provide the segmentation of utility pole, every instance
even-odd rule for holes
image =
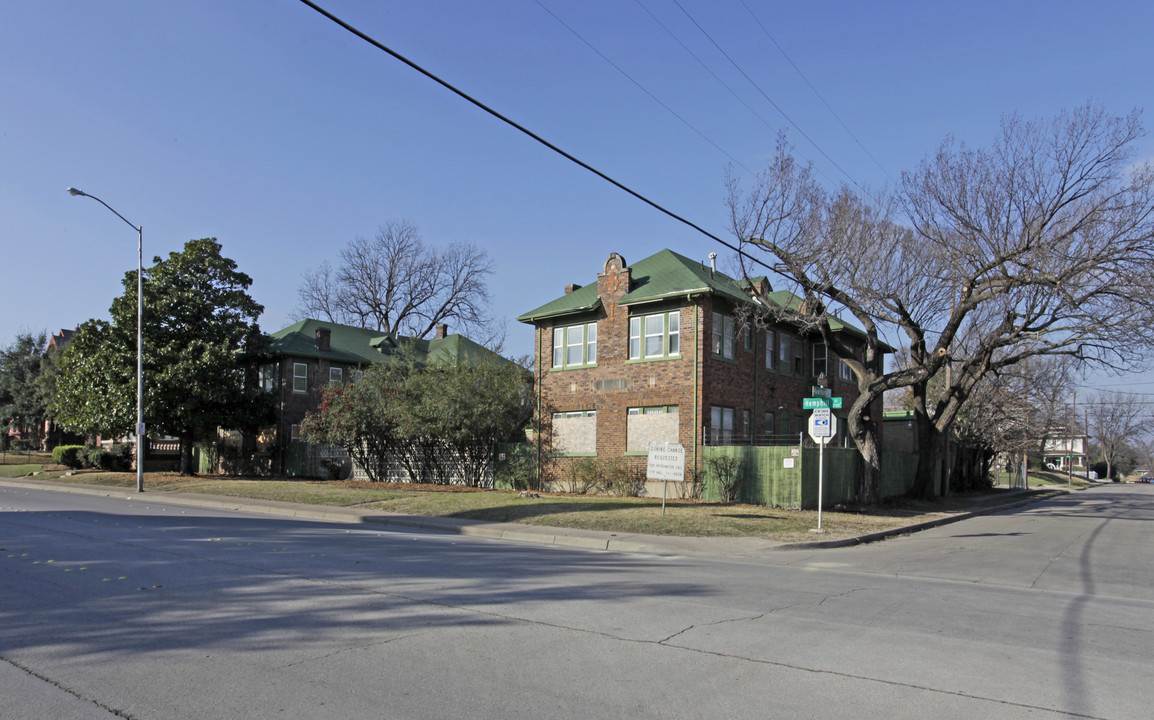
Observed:
[[[1073,463],[1074,441],[1074,424],[1076,416],[1076,391],[1072,395],[1072,401],[1069,426],[1068,453],[1067,457],[1068,463],[1068,487],[1072,488],[1072,473]]]

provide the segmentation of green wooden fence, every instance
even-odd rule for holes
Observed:
[[[818,501],[819,452],[817,448],[790,446],[707,446],[702,448],[704,463],[704,500],[721,500],[719,478],[713,477],[710,458],[733,457],[740,462],[740,477],[736,500],[740,502],[795,509],[816,509]],[[840,503],[851,503],[856,500],[861,476],[862,461],[856,449],[826,448],[822,460],[824,480],[822,491],[823,506],[827,508]],[[881,492],[883,497],[900,496],[910,491],[917,457],[906,453],[888,453],[883,458]]]

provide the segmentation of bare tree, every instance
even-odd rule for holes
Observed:
[[[870,404],[888,390],[911,387],[919,437],[919,465],[914,494],[931,497],[948,430],[984,376],[1039,356],[1068,356],[1078,363],[1131,370],[1154,341],[1154,295],[1149,267],[1154,259],[1154,171],[1149,164],[1132,166],[1136,142],[1144,135],[1136,112],[1117,118],[1088,105],[1047,122],[1026,122],[1015,116],[1003,119],[1001,133],[989,149],[974,150],[949,140],[904,179],[894,197],[868,201],[845,187],[831,196],[816,185],[811,168],[797,165],[783,140],[773,163],[748,193],[729,180],[732,231],[744,248],[763,250],[775,257],[773,268],[795,286],[805,303],[794,310],[799,322],[810,324],[854,372],[861,394],[850,410],[848,428],[869,468],[862,500],[876,500],[876,482],[880,468]],[[867,331],[866,361],[856,361],[830,329],[833,307],[846,311]],[[884,333],[902,337],[909,350],[910,365],[885,371],[880,362]],[[928,396],[930,379],[949,370],[941,396]]]
[[[1127,393],[1104,392],[1099,394],[1090,401],[1087,416],[1088,423],[1087,432],[1098,441],[1100,449],[1107,466],[1107,478],[1112,478],[1114,469],[1122,455],[1133,447],[1141,447],[1143,441],[1142,434],[1147,428],[1149,421],[1146,404],[1139,396]]]
[[[381,226],[373,238],[356,237],[341,249],[336,268],[326,261],[315,271],[306,273],[298,290],[299,304],[295,315],[416,337],[428,337],[439,323],[454,322],[460,331],[489,346],[500,343],[504,334],[491,313],[487,281],[494,268],[485,251],[468,242],[455,242],[443,248],[429,247],[422,241],[416,226],[406,221],[389,221]]]

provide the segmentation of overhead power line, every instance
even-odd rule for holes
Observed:
[[[775,127],[760,113],[747,102],[700,57],[691,49],[640,0],[635,0],[638,5],[646,12],[653,21],[707,72],[741,104],[769,130],[776,132],[780,129]],[[821,167],[815,166],[818,172],[827,179],[832,180]],[[810,159],[803,154],[803,158]]]
[[[681,4],[678,0],[672,0],[685,15],[714,46],[786,121],[807,141],[856,187],[864,193],[865,189],[812,139],[745,71],[725,50],[697,21]]]
[[[401,62],[482,110],[551,150],[669,217],[687,226],[754,263],[776,274],[782,274],[779,270],[685,218],[677,214],[597,169],[475,98],[362,31],[331,13],[310,0],[299,0],[304,4],[352,34]]]
[[[887,170],[874,156],[862,142],[853,132],[810,81],[744,0],[739,1],[760,28],[795,71],[798,75],[850,136],[882,172],[892,181],[893,179]]]
[[[747,167],[703,132],[675,111],[638,81],[584,37],[575,29],[563,20],[540,0],[536,0],[536,4],[551,16],[562,26],[606,62],[679,121],[724,155],[751,175],[756,174]]]

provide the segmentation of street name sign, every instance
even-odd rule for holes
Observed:
[[[803,398],[802,409],[832,408],[837,409],[842,409],[842,397],[811,397],[809,398]]]

